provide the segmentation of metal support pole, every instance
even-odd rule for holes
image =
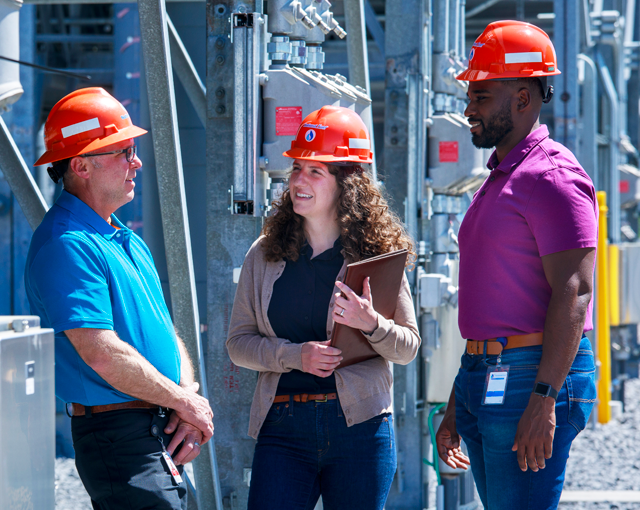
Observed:
[[[206,126],[206,90],[186,49],[183,44],[177,31],[167,14],[167,22],[169,30],[170,50],[172,66],[175,72],[183,86],[203,126]]]
[[[234,181],[234,118],[235,88],[234,73],[235,43],[230,43],[232,12],[255,12],[254,3],[229,0],[208,0],[207,5],[207,63],[206,84],[208,101],[206,139],[207,169],[207,264],[208,375],[213,408],[218,418],[216,422],[216,435],[224,503],[231,509],[247,508],[250,475],[255,442],[247,436],[250,408],[256,382],[256,372],[238,367],[230,361],[225,345],[236,288],[233,278],[233,270],[242,266],[246,252],[259,235],[262,224],[261,219],[246,215],[231,215],[229,208],[231,187]]]
[[[47,205],[29,170],[2,117],[0,117],[0,169],[9,185],[32,229],[35,230],[42,220],[48,209]]]
[[[368,96],[370,96],[370,85],[368,63],[368,56],[365,25],[365,17],[364,0],[345,0],[344,3],[347,37],[348,67],[349,65],[349,82],[353,85],[358,85],[365,89]]]
[[[582,119],[579,139],[580,141],[580,147],[577,155],[581,164],[594,183],[595,190],[599,189],[597,162],[597,143],[596,139],[597,129],[598,101],[597,88],[598,78],[595,64],[592,59],[581,53],[577,58],[584,63],[584,80],[582,84]]]
[[[194,363],[195,379],[199,382],[202,395],[207,397],[206,377],[202,365],[200,338],[200,328],[186,200],[185,194],[172,73],[166,12],[164,0],[140,0],[139,5],[140,25],[151,120],[159,192],[173,312],[175,325]],[[197,490],[198,508],[202,510],[215,508],[223,510],[213,437],[194,461]]]
[[[555,18],[554,23],[554,44],[558,60],[558,68],[562,71],[561,75],[553,77],[556,94],[553,101],[555,127],[554,138],[575,153],[577,149],[577,131],[578,93],[577,58],[579,51],[579,27],[575,20],[579,19],[579,5],[577,0],[555,0],[554,5]]]
[[[609,225],[609,235],[613,243],[619,243],[621,234],[619,177],[620,143],[619,105],[617,92],[612,79],[611,75],[602,55],[598,51],[597,56],[597,62],[606,97],[609,103],[609,109],[610,113],[609,124],[610,131],[609,136],[609,173],[608,177],[609,209],[610,220]]]
[[[384,177],[385,187],[395,211],[405,222],[410,233],[416,241],[420,240],[420,222],[417,209],[422,205],[420,199],[425,180],[426,123],[427,105],[426,78],[430,71],[429,52],[432,19],[429,0],[387,0],[386,7],[385,40],[386,56],[384,166]],[[422,450],[422,418],[418,406],[422,357],[405,366],[394,365],[393,370],[394,431],[396,436],[398,467],[385,507],[389,510],[408,508],[423,508],[427,506],[428,493],[422,460],[425,456]],[[449,4],[449,0],[443,0],[438,5]],[[414,273],[408,273],[409,278],[414,278]],[[448,47],[448,40],[443,44]],[[438,39],[437,44],[444,42]]]

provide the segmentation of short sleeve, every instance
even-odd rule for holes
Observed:
[[[75,328],[93,328],[113,330],[113,320],[109,288],[109,273],[101,253],[90,243],[75,236],[67,235],[47,243],[41,248],[31,264],[29,281],[31,289],[41,304],[50,325],[56,333]]]
[[[533,233],[541,257],[562,251],[583,248],[595,248],[597,244],[597,213],[595,191],[592,183],[587,176],[568,169],[557,168],[541,175],[534,188],[525,213],[525,217]]]

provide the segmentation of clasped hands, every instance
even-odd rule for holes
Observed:
[[[181,411],[173,410],[169,420],[164,430],[165,434],[170,434],[175,433],[169,444],[166,448],[176,465],[186,464],[196,458],[199,454],[203,445],[212,437],[213,431],[213,425],[212,420],[213,414],[205,399],[197,394],[199,387],[199,383],[195,382],[193,384],[184,387],[185,390],[191,391],[197,395],[196,401],[200,403],[201,398],[206,404],[207,409],[201,410],[203,417],[202,422],[196,426],[181,417]],[[182,444],[177,454],[174,457],[174,451]]]
[[[336,285],[342,292],[335,294],[334,306],[332,312],[332,317],[335,322],[360,330],[367,334],[373,333],[378,326],[378,314],[373,307],[370,284],[370,280],[367,276],[363,283],[363,296],[358,296],[355,292],[342,282],[336,282]],[[329,377],[342,360],[341,350],[330,346],[331,340],[320,342],[306,342],[302,347],[302,371],[321,377]]]

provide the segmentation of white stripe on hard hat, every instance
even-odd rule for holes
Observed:
[[[369,140],[365,139],[354,138],[350,138],[349,141],[349,148],[352,149],[370,149],[370,144]]]
[[[94,118],[88,120],[65,127],[61,129],[62,134],[64,139],[65,138],[101,127],[98,118]]]
[[[522,52],[520,53],[505,53],[505,64],[524,63],[542,63],[542,52]]]

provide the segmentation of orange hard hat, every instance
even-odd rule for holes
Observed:
[[[468,69],[457,76],[457,80],[468,81],[479,81],[496,79],[539,78],[561,74],[557,67],[557,60],[555,50],[549,36],[541,29],[529,23],[508,20],[490,23],[484,31],[476,40],[470,52]]]
[[[306,117],[298,129],[296,137],[291,144],[291,149],[282,154],[288,158],[317,161],[325,163],[351,162],[357,164],[372,163],[371,143],[368,131],[361,117],[352,110],[344,107],[326,106],[313,112]]]
[[[42,165],[81,155],[122,141],[144,135],[147,131],[132,124],[130,117],[124,106],[102,88],[93,87],[76,90],[63,98],[52,108],[45,124],[44,133],[46,151],[33,166]]]

